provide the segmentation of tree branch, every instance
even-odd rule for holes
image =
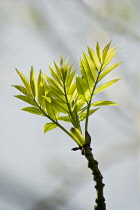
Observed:
[[[106,210],[105,197],[104,199],[103,191],[103,187],[105,186],[102,181],[103,177],[101,174],[101,173],[98,167],[98,163],[94,158],[93,154],[92,153],[92,149],[89,144],[88,146],[87,144],[82,146],[81,151],[82,155],[84,155],[88,161],[88,169],[89,167],[92,171],[93,177],[94,182],[95,180],[96,185],[95,185],[97,196],[96,201],[95,199],[96,205],[94,207],[95,210]]]

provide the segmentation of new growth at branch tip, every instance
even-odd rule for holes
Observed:
[[[23,86],[19,85],[14,85],[12,86],[22,93],[19,95],[15,95],[15,97],[31,105],[22,109],[22,110],[30,113],[42,116],[46,118],[47,122],[44,126],[44,133],[52,130],[58,127],[67,134],[70,138],[74,140],[76,144],[80,147],[87,144],[90,145],[91,141],[91,138],[88,132],[89,117],[94,114],[103,106],[112,105],[117,105],[114,102],[105,100],[101,101],[93,101],[96,97],[97,94],[103,91],[107,88],[111,86],[121,79],[114,79],[105,83],[100,84],[106,76],[123,62],[119,62],[114,64],[109,65],[113,58],[120,49],[116,49],[117,45],[111,48],[111,41],[102,49],[98,42],[97,42],[95,51],[89,47],[87,49],[87,53],[83,52],[79,63],[80,75],[76,73],[77,69],[73,69],[73,64],[69,65],[69,61],[68,57],[64,62],[63,55],[59,58],[61,59],[58,65],[54,60],[54,67],[49,66],[51,76],[47,75],[40,70],[39,74],[37,77],[33,66],[31,67],[29,79],[26,78],[23,73],[16,69],[17,73],[22,81]],[[63,121],[71,124],[72,128],[68,130],[60,123]],[[85,132],[83,136],[81,124],[83,120],[85,127]]]
[[[50,76],[47,75],[40,70],[39,74],[37,77],[32,65],[29,78],[28,80],[20,71],[16,69],[17,73],[22,81],[23,85],[14,85],[12,86],[22,93],[19,95],[15,95],[15,97],[29,104],[29,106],[22,109],[24,111],[45,117],[46,121],[44,128],[44,133],[52,130],[55,128],[59,128],[63,131],[76,143],[77,147],[71,149],[74,151],[81,150],[81,154],[85,156],[88,161],[88,167],[92,170],[93,178],[96,183],[95,187],[97,192],[96,205],[94,209],[99,210],[106,210],[105,200],[103,194],[103,189],[104,185],[102,181],[103,178],[99,170],[97,161],[95,160],[90,146],[91,142],[91,137],[89,133],[89,117],[94,114],[103,106],[117,105],[116,103],[107,100],[99,101],[93,101],[98,93],[100,93],[120,80],[117,78],[104,83],[102,79],[112,72],[115,68],[119,66],[122,62],[109,65],[119,49],[116,49],[117,45],[111,48],[111,41],[102,49],[98,42],[97,42],[95,51],[89,47],[87,49],[87,53],[83,52],[82,56],[79,63],[80,75],[75,68],[73,70],[73,64],[69,65],[69,59],[63,60],[63,56],[61,55],[59,65],[54,60],[54,67],[49,66]],[[61,122],[63,121],[70,124],[71,129],[67,129]],[[82,126],[82,120],[84,124],[84,133]]]

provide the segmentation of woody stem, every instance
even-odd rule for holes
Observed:
[[[105,199],[103,193],[103,187],[105,186],[102,181],[103,179],[103,177],[98,167],[98,163],[94,158],[93,154],[92,153],[92,149],[89,144],[88,146],[87,144],[85,145],[83,145],[81,149],[82,155],[84,155],[88,161],[88,168],[90,168],[92,172],[93,178],[94,182],[95,180],[96,185],[95,185],[97,196],[96,201],[95,199],[96,205],[94,207],[95,210],[106,210],[106,206]]]

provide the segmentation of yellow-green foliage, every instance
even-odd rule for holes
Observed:
[[[51,77],[40,71],[38,78],[32,66],[31,68],[29,81],[19,70],[16,70],[22,81],[24,86],[12,85],[23,94],[14,96],[26,102],[32,106],[21,109],[34,114],[41,115],[48,118],[51,122],[44,125],[44,133],[55,128],[55,127],[59,127],[65,132],[80,146],[86,143],[85,138],[88,131],[88,122],[89,116],[96,112],[101,106],[108,105],[117,105],[113,102],[109,101],[99,101],[92,103],[94,95],[104,90],[108,87],[117,82],[120,79],[115,79],[108,82],[97,87],[98,83],[108,74],[119,65],[123,62],[121,62],[108,66],[110,62],[119,50],[119,49],[116,50],[117,44],[114,48],[110,48],[111,42],[102,50],[98,42],[97,41],[96,51],[88,47],[88,55],[83,51],[83,56],[80,60],[80,68],[81,76],[78,76],[75,69],[73,69],[73,65],[68,65],[68,58],[64,63],[62,55],[60,61],[60,66],[54,61],[54,67],[49,66]],[[72,128],[70,132],[65,129],[60,123],[61,121],[65,121],[72,124]],[[83,136],[80,122],[85,120],[85,137]]]

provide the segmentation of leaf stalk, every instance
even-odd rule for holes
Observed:
[[[94,94],[94,92],[96,88],[100,74],[102,70],[102,63],[101,66],[98,72],[97,78],[96,78],[94,87],[93,88],[89,102],[87,102],[87,113],[85,123],[85,138],[86,136],[86,132],[88,132],[88,125],[89,115],[90,107],[92,100],[92,98]]]
[[[49,118],[49,114],[48,116],[45,111],[39,106],[35,99],[34,100],[38,107],[48,119],[49,119],[54,123],[61,129],[69,136],[75,141],[74,137],[71,135],[71,133],[66,130],[59,122],[54,120],[50,117]]]

